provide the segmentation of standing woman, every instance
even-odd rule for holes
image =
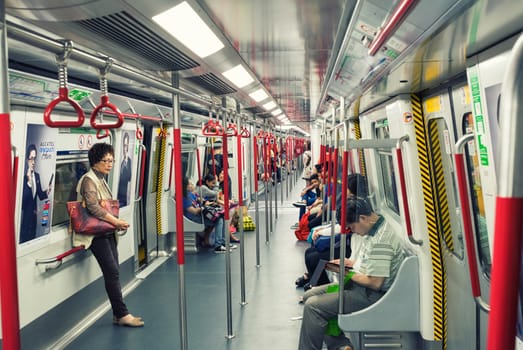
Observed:
[[[130,314],[123,300],[119,276],[119,267],[117,247],[117,238],[114,232],[97,235],[86,235],[74,233],[73,246],[83,245],[86,250],[90,248],[100,267],[104,277],[105,287],[113,312],[113,323],[123,326],[136,327],[142,327],[144,324],[143,320]],[[112,194],[105,178],[111,170],[114,163],[114,150],[111,145],[104,143],[95,143],[88,152],[88,157],[91,169],[80,179],[77,188],[77,197],[79,201],[85,200],[86,206],[91,215],[113,224],[119,230],[124,230],[128,228],[129,224],[106,211],[99,203],[99,199],[112,199]]]

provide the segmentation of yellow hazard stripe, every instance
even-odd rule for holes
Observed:
[[[359,162],[360,172],[362,175],[366,175],[366,171],[364,155],[363,149],[358,149],[358,154]],[[354,121],[354,125],[355,139],[357,140],[361,139],[361,132],[359,118]]]
[[[162,234],[162,220],[161,209],[163,186],[163,177],[165,160],[165,156],[164,152],[166,140],[166,129],[160,129],[158,137],[159,137],[159,152],[158,150],[159,158],[157,176],[156,202],[156,224],[157,234]]]
[[[422,110],[421,100],[419,96],[411,93],[411,102],[416,135],[416,140],[424,200],[425,211],[427,222],[433,274],[433,284],[434,340],[442,340],[443,349],[446,349],[447,328],[446,309],[446,275],[443,263],[442,257],[440,240],[438,232],[436,205],[434,195],[433,174],[431,171],[431,160],[426,137],[425,122]]]
[[[438,126],[438,122],[432,119],[429,123],[429,139],[431,147],[433,171],[434,174],[436,198],[438,202],[438,214],[440,221],[440,229],[439,231],[443,233],[443,236],[447,245],[450,250],[454,250],[450,219],[450,213],[448,205],[448,199],[446,189],[441,148]]]

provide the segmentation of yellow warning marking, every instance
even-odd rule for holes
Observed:
[[[428,114],[437,112],[441,112],[442,108],[441,100],[440,96],[435,96],[425,100],[425,103],[426,111]]]
[[[165,160],[165,156],[164,151],[165,147],[167,130],[165,129],[160,129],[158,137],[159,137],[159,152],[158,150],[159,157],[159,161],[157,175],[156,203],[156,227],[158,235],[162,234],[162,222],[161,209],[163,186],[163,177]]]
[[[420,165],[420,170],[425,209],[431,256],[433,277],[433,284],[434,340],[442,340],[443,349],[446,349],[447,326],[446,317],[446,274],[442,263],[441,246],[438,232],[436,202],[435,204],[434,189],[436,180],[432,177],[437,177],[437,173],[431,173],[431,155],[428,149],[427,135],[420,97],[412,93],[411,99],[418,152],[418,158]]]

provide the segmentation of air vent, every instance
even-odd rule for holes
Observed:
[[[269,117],[273,117],[269,113],[260,107],[259,106],[255,106],[253,107],[247,107],[244,109],[248,111],[251,113],[260,117],[265,117],[263,116]]]
[[[235,89],[225,83],[221,80],[215,75],[211,73],[207,73],[199,76],[185,78],[185,80],[191,81],[193,83],[206,89],[210,92],[216,95],[224,95],[232,93],[236,91]]]
[[[106,39],[110,42],[115,42],[124,47],[136,53],[145,59],[153,62],[164,68],[165,70],[174,71],[190,69],[199,66],[198,63],[185,55],[168,42],[151,31],[129,14],[124,11],[118,13],[87,20],[77,21],[80,26]]]

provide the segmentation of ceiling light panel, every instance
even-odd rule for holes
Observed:
[[[152,17],[153,20],[184,45],[200,57],[204,58],[222,49],[224,45],[192,8],[188,3],[184,1],[168,10]]]
[[[276,104],[274,101],[271,101],[263,105],[263,108],[268,111],[273,109],[278,106]]]
[[[235,85],[239,88],[245,87],[247,85],[254,81],[252,77],[247,71],[241,64],[238,65],[222,73],[222,75],[223,75]]]
[[[267,93],[261,88],[257,90],[249,94],[249,95],[254,101],[259,102],[269,97]]]

